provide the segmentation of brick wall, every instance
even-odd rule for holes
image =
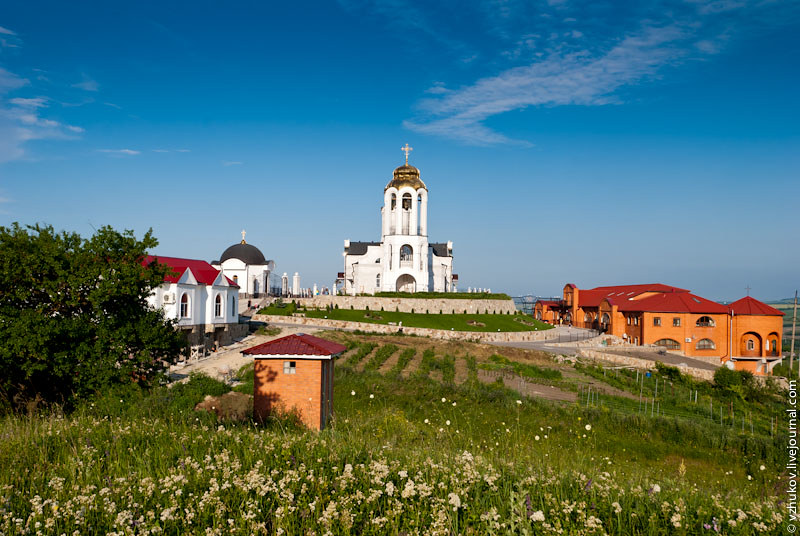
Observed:
[[[356,309],[363,310],[367,308],[373,311],[380,311],[382,306],[385,311],[393,311],[438,314],[442,312],[446,314],[460,314],[466,312],[470,314],[482,313],[505,314],[517,312],[513,300],[469,299],[448,299],[388,298],[365,296],[318,296],[313,298],[296,298],[292,300],[309,308],[323,308],[337,305],[341,309]]]
[[[320,429],[322,402],[321,398],[322,360],[281,358],[279,359],[255,359],[254,368],[254,415],[258,418],[264,418],[274,411],[286,411],[297,410],[304,424],[313,429]],[[295,361],[295,374],[284,374],[284,361]]]

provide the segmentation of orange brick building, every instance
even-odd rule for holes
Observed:
[[[572,284],[566,284],[561,301],[545,300],[537,302],[534,308],[534,317],[552,324],[562,324],[594,329],[620,337],[635,345],[654,345],[691,357],[718,359],[722,363],[730,361],[737,370],[748,370],[758,375],[768,374],[780,360],[780,347],[782,336],[782,312],[748,296],[726,306],[693,294],[688,290],[661,284],[612,286],[581,289]]]
[[[254,357],[254,417],[262,419],[276,411],[297,411],[302,421],[310,428],[323,429],[330,420],[333,410],[333,384],[334,358],[347,350],[344,346],[324,339],[304,334],[294,334],[261,344],[243,351],[243,355],[248,355]]]

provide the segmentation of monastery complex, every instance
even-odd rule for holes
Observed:
[[[624,339],[634,345],[653,345],[691,357],[719,359],[722,363],[729,362],[738,370],[748,370],[759,375],[768,374],[780,360],[782,333],[782,312],[749,296],[725,305],[694,295],[688,290],[661,284],[608,286],[580,290],[575,284],[567,284],[563,290],[563,298],[557,301],[541,300],[536,303],[534,311],[535,318],[554,324],[563,324],[599,330]]]

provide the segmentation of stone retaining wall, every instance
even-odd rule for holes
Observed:
[[[585,358],[600,360],[617,364],[642,368],[654,369],[656,366],[656,361],[630,356],[626,356],[585,349],[580,349],[577,356]],[[683,374],[687,374],[699,379],[707,381],[713,381],[714,371],[681,366],[677,367]]]
[[[403,326],[402,333],[410,335],[422,336],[446,340],[455,340],[485,342],[516,342],[548,340],[557,336],[555,329],[539,331],[503,332],[481,332],[453,331]],[[314,318],[255,314],[251,320],[272,323],[287,323],[297,325],[309,325],[326,327],[333,329],[358,330],[390,334],[397,334],[400,326]]]
[[[328,306],[333,307],[337,305],[341,309],[351,309],[364,310],[368,308],[373,311],[393,311],[409,313],[411,312],[437,314],[461,314],[465,313],[474,314],[482,313],[503,314],[514,314],[517,310],[513,300],[471,299],[450,299],[442,298],[431,299],[376,297],[369,296],[319,296],[311,298],[295,298],[291,300],[304,307],[324,309]]]

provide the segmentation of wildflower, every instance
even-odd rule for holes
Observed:
[[[658,484],[654,484],[651,489],[650,492],[655,493],[659,493],[661,490],[660,486]]]
[[[351,395],[354,396],[355,396],[356,392],[353,390],[351,390]]]
[[[541,510],[537,511],[535,511],[531,516],[531,520],[535,522],[542,522],[545,520],[545,516]]]
[[[522,401],[520,400],[516,400],[516,404],[519,405],[523,404],[522,403]]]
[[[612,505],[616,514],[620,514],[622,511],[621,505],[617,502],[613,502]]]
[[[591,424],[586,424],[585,427],[586,430],[589,431],[590,431],[592,427],[591,428]]]
[[[765,470],[765,466],[764,465],[760,465],[759,469],[760,471],[764,471]]]
[[[369,398],[372,399],[374,399],[374,394],[370,394]]]
[[[448,496],[448,502],[453,506],[453,510],[456,511],[460,506],[461,508],[461,502],[460,497],[456,494],[451,492]]]
[[[681,526],[681,516],[679,513],[675,513],[671,518],[670,520],[674,527],[676,528],[680,528]]]
[[[748,480],[752,480],[752,475],[749,475],[748,473],[747,478]]]
[[[540,439],[540,436],[539,435],[535,435],[534,439],[537,441],[541,440]]]
[[[424,419],[424,423],[427,424],[429,424],[429,419],[425,418],[427,419]]]
[[[447,401],[446,398],[443,397],[441,400],[443,404],[444,403]]]
[[[454,401],[453,403],[452,403],[453,408],[454,407],[458,404]]]
[[[450,426],[451,423],[450,420],[446,420],[446,423],[444,423],[448,426]]]

